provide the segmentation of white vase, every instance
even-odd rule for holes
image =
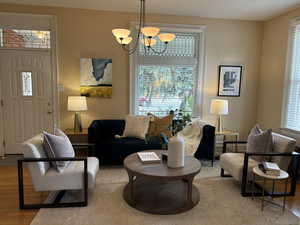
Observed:
[[[175,137],[170,138],[168,145],[168,158],[167,163],[168,167],[173,168],[177,168],[184,167],[185,149],[184,139],[183,138],[178,136],[178,135],[173,136]]]

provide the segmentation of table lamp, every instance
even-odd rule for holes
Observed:
[[[211,102],[210,109],[210,113],[220,116],[218,118],[218,123],[217,130],[218,132],[222,132],[223,131],[222,124],[222,120],[221,116],[224,115],[228,115],[228,102],[227,100],[219,99],[213,99]]]
[[[82,111],[87,111],[87,106],[86,97],[84,96],[69,96],[68,99],[68,111],[72,111],[75,112],[74,123],[74,132],[82,132],[81,118],[80,113]]]

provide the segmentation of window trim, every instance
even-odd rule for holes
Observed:
[[[165,31],[176,32],[184,32],[199,33],[199,46],[201,46],[198,53],[199,57],[198,68],[197,67],[198,74],[196,77],[196,84],[194,88],[195,98],[193,105],[192,117],[202,117],[203,113],[203,96],[204,76],[206,69],[205,64],[206,66],[206,28],[208,28],[204,25],[193,25],[171,24],[153,23],[149,23],[146,25],[159,27]],[[129,91],[129,114],[136,114],[136,102],[135,102],[137,95],[137,79],[136,74],[138,63],[137,54],[132,54],[129,58],[129,82],[130,86]],[[130,22],[130,29],[133,35],[136,35],[137,27],[139,22]]]
[[[293,35],[293,31],[295,26],[300,25],[300,17],[295,17],[297,18],[291,19],[289,24],[288,39],[287,47],[286,60],[285,71],[284,75],[283,96],[281,112],[281,129],[288,130],[292,132],[296,132],[300,133],[300,131],[296,130],[286,127],[287,106],[288,102],[289,92],[290,88],[289,86],[289,82],[291,75],[293,58],[294,42]]]

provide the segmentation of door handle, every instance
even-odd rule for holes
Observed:
[[[49,111],[46,113],[51,114],[52,114],[52,111]]]

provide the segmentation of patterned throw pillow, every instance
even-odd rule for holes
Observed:
[[[148,133],[149,136],[158,136],[162,133],[164,133],[167,137],[171,138],[172,134],[171,128],[173,120],[173,115],[169,115],[161,118],[149,113],[148,115],[151,117]]]
[[[256,125],[251,131],[248,137],[247,144],[247,152],[252,152],[261,153],[268,152],[272,152],[272,145],[273,139],[272,134],[272,130],[270,129],[263,131],[260,129],[258,125]],[[251,156],[251,158],[255,160],[260,162],[266,159],[265,158],[264,156]]]
[[[48,158],[57,158],[70,157],[74,157],[75,153],[72,145],[69,139],[61,130],[57,129],[56,132],[57,135],[50,134],[44,131],[43,134],[44,138],[43,142],[43,146]],[[70,161],[54,161],[50,164],[59,172],[61,172],[69,165]]]

